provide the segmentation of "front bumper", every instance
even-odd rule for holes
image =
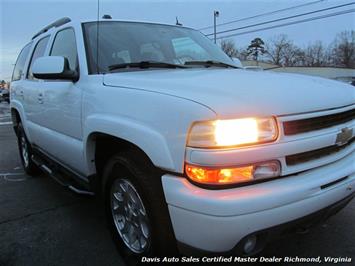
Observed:
[[[248,235],[302,218],[316,212],[353,195],[355,188],[355,151],[344,158],[333,163],[291,176],[263,183],[231,189],[219,190],[209,190],[197,187],[184,178],[168,175],[164,175],[162,179],[164,191],[176,239],[181,243],[191,247],[210,252],[226,252],[234,249]]]

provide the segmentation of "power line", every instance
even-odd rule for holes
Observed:
[[[346,10],[332,13],[316,17],[308,18],[301,20],[290,22],[272,26],[261,28],[253,30],[236,33],[219,37],[216,39],[221,39],[236,36],[243,35],[255,32],[267,30],[282,27],[297,24],[311,21],[337,16],[350,13],[355,12],[355,9],[348,9],[350,10]]]
[[[236,20],[235,20],[215,25],[218,26],[222,26],[234,23],[251,19],[265,16],[274,14],[285,11],[295,9],[301,7],[307,6],[319,3],[324,1],[326,0],[320,0],[316,1],[299,5],[293,6],[286,8],[281,9],[268,12],[259,14],[252,16],[243,18]],[[204,30],[209,29],[215,27],[213,26],[209,26],[207,27],[201,28],[198,30]]]
[[[258,23],[241,27],[217,32],[217,34],[225,33],[247,28],[259,26],[272,23],[290,19],[308,15],[326,11],[330,10],[347,6],[355,4],[355,2],[351,2],[351,3],[344,4],[336,6],[326,8],[313,11],[295,15],[290,16],[272,20]],[[213,33],[212,34],[208,34],[205,36],[209,36],[213,35]]]

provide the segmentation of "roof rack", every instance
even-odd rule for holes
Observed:
[[[71,19],[67,17],[64,17],[50,24],[41,30],[32,37],[32,40],[39,36],[40,35],[46,32],[50,29],[54,27],[58,27],[65,24],[72,21],[71,20]]]

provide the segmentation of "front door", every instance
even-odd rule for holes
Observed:
[[[81,121],[81,105],[82,93],[81,89],[78,85],[81,81],[75,82],[64,80],[51,80],[43,82],[40,88],[40,94],[43,98],[42,111],[42,117],[44,134],[41,143],[41,148],[50,155],[62,162],[66,165],[80,173],[82,169],[83,165],[82,128]],[[67,28],[57,32],[50,50],[50,56],[62,56],[68,59],[70,69],[78,71],[79,68],[74,28]]]
[[[39,80],[34,77],[32,72],[32,68],[33,64],[37,58],[44,56],[46,52],[49,39],[49,36],[46,36],[38,41],[35,45],[31,57],[27,73],[25,73],[25,78],[22,83],[22,88],[19,89],[18,92],[20,96],[23,100],[23,106],[25,111],[26,117],[26,126],[32,143],[38,145],[41,141],[41,126],[43,126],[42,113],[42,106],[43,102],[40,96],[40,88],[43,84],[43,80]]]

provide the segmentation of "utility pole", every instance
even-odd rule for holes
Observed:
[[[179,22],[177,15],[176,18],[176,25],[178,26],[182,26],[183,24]]]
[[[214,11],[214,43],[216,43],[216,19],[219,15],[219,11]]]

